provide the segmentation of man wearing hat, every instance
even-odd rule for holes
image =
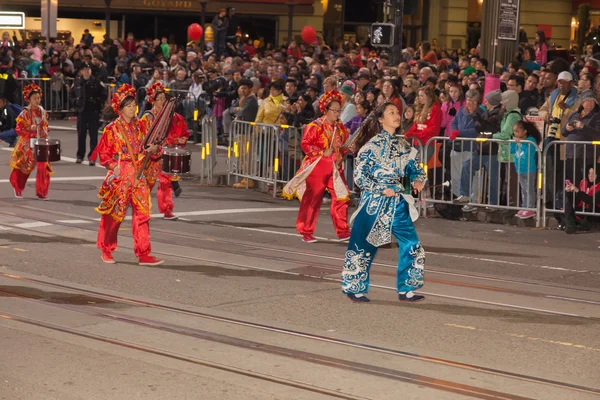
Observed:
[[[548,123],[548,129],[544,136],[554,137],[559,140],[561,136],[560,132],[565,125],[569,118],[580,106],[581,102],[578,96],[577,90],[573,83],[573,75],[568,71],[564,71],[558,74],[558,86],[550,95],[539,111],[539,115],[543,117]]]
[[[581,101],[578,95],[577,88],[574,86],[572,74],[568,71],[563,71],[558,74],[557,82],[559,87],[552,91],[542,106],[540,107],[539,114],[546,122],[546,130],[544,133],[544,148],[553,141],[562,139],[561,133],[565,127],[571,115],[577,111],[581,105]],[[549,182],[546,186],[546,194],[548,199],[554,199],[557,191],[563,185],[562,162],[555,159],[554,154],[554,149],[550,148],[548,152],[548,159],[546,165],[546,170],[547,176],[555,176],[555,182]],[[560,160],[564,160],[565,156],[564,146],[560,146]],[[549,73],[555,73],[553,70]]]
[[[88,132],[90,137],[90,149],[87,155],[88,159],[95,149],[98,142],[98,133],[100,112],[106,100],[107,96],[106,90],[99,80],[92,76],[91,64],[83,63],[80,70],[81,76],[76,79],[72,90],[71,97],[75,99],[75,104],[78,114],[77,119],[78,147],[76,157],[76,163],[81,164],[86,154],[86,143]],[[95,162],[90,160],[89,165],[94,166]]]

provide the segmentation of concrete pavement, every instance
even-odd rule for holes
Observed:
[[[99,214],[94,212],[103,169],[66,162],[56,163],[48,203],[34,200],[34,175],[30,179],[22,201],[15,200],[8,182],[8,151],[0,149],[0,206],[0,313],[17,319],[0,318],[4,352],[2,362],[7,379],[0,380],[0,398],[121,399],[139,398],[282,399],[355,398],[385,399],[401,397],[419,399],[495,398],[581,399],[600,397],[600,338],[597,332],[600,313],[600,265],[597,260],[600,237],[597,233],[566,236],[563,232],[424,218],[417,222],[417,229],[427,253],[425,302],[409,305],[398,303],[394,294],[396,246],[380,250],[373,269],[371,304],[355,305],[342,296],[338,281],[346,245],[337,243],[327,210],[322,210],[316,235],[323,240],[313,245],[302,244],[294,228],[298,203],[280,201],[258,192],[204,186],[194,181],[182,181],[183,195],[174,201],[183,221],[164,221],[157,214],[150,224],[154,254],[167,260],[161,267],[139,267],[133,255],[129,221],[124,222],[115,266],[101,264],[95,242]],[[187,314],[191,311],[365,345],[356,347]],[[63,141],[63,155],[74,153],[74,133],[55,131],[52,136]],[[159,354],[104,341],[100,337],[157,350]],[[133,300],[166,305],[180,310],[145,307]],[[172,359],[173,353],[189,360]],[[392,352],[376,351],[373,345]]]

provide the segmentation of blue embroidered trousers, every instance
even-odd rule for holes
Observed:
[[[392,235],[396,238],[399,248],[399,254],[397,270],[397,292],[407,292],[423,287],[425,257],[425,253],[420,243],[413,223],[410,216],[408,205],[401,196],[395,209],[392,226]],[[344,293],[363,294],[368,292],[370,280],[370,268],[378,248],[366,240],[376,221],[377,215],[369,215],[367,211],[368,207],[364,205],[359,212],[355,219],[352,227],[351,236],[345,258],[344,269],[342,273],[342,288]]]

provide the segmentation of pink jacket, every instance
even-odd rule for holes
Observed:
[[[445,130],[445,136],[449,138],[451,131],[451,124],[453,120],[456,115],[465,104],[464,100],[458,102],[454,102],[451,98],[450,100],[442,104],[441,108],[442,112],[442,126]],[[455,109],[454,115],[450,115],[450,110]]]

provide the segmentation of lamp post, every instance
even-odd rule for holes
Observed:
[[[391,64],[396,66],[400,63],[401,59],[402,45],[403,25],[404,11],[404,0],[395,0],[395,6],[394,23],[395,27],[394,32],[394,45],[391,52],[390,59]]]
[[[110,39],[110,8],[112,1],[113,0],[104,0],[106,6],[105,11],[105,26],[106,24],[105,31],[105,39]]]

